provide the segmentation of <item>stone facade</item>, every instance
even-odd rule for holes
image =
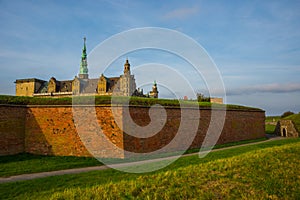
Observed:
[[[157,87],[156,81],[155,81],[153,86],[152,89],[152,90],[149,94],[150,97],[154,98],[158,98],[158,92],[159,94]]]
[[[177,108],[166,108],[167,119],[161,130],[154,135],[146,138],[137,137],[130,135],[123,131],[128,124],[129,117],[124,114],[126,107],[118,106],[98,106],[94,107],[86,106],[81,106],[73,108],[70,106],[14,106],[0,105],[0,111],[2,114],[0,117],[0,155],[6,155],[24,152],[35,154],[48,155],[73,156],[91,156],[85,145],[91,146],[93,153],[100,157],[108,157],[123,158],[127,156],[122,149],[132,152],[137,152],[141,153],[150,152],[157,150],[169,144],[178,132],[181,118],[181,109]],[[265,137],[265,129],[264,125],[265,117],[264,111],[252,110],[227,110],[225,124],[218,142],[218,144]],[[186,113],[189,117],[184,126],[180,128],[184,133],[183,137],[175,141],[167,150],[172,151],[181,150],[189,136],[189,131],[193,128],[194,120],[192,116],[199,111],[201,116],[195,139],[191,137],[192,143],[189,148],[199,148],[202,144],[210,122],[211,114],[211,109],[199,109],[183,108]],[[149,107],[136,107],[132,106],[130,109],[130,116],[135,123],[141,126],[147,126],[150,122],[149,111]],[[93,137],[93,134],[99,134],[99,125],[100,125],[104,135],[113,145],[105,145]],[[80,118],[84,126],[79,126],[74,117],[73,109],[77,109],[76,115]],[[88,113],[96,112],[96,122]],[[111,112],[113,107],[115,115]]]
[[[275,134],[283,137],[299,137],[299,134],[295,128],[293,123],[292,120],[279,120],[277,123],[275,130]]]
[[[210,100],[211,103],[214,103],[223,104],[223,98],[217,98],[211,97]]]
[[[61,81],[57,80],[53,77],[48,81],[41,80],[33,78],[31,79],[20,79],[16,80],[16,96],[27,96],[50,97],[62,97],[76,95],[112,95],[112,94],[120,96],[140,96],[147,97],[141,91],[136,89],[136,84],[135,79],[133,74],[131,74],[129,62],[127,58],[124,67],[124,73],[118,77],[107,77],[102,74],[99,78],[94,78],[90,79],[88,73],[88,68],[85,38],[84,39],[84,46],[82,52],[79,74],[74,79],[70,80]],[[157,85],[156,90],[152,96],[157,99],[158,97]]]
[[[47,83],[46,81],[34,78],[30,78],[32,79],[20,79],[15,81],[16,87],[16,96],[33,96],[34,93],[38,93],[43,91],[42,90],[45,86]]]

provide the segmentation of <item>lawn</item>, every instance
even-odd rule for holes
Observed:
[[[268,124],[271,122],[275,122],[275,123],[281,119],[292,120],[294,124],[297,131],[300,132],[300,113],[296,114],[293,114],[286,117],[282,118],[279,116],[270,116],[266,117],[265,123],[266,122],[267,122],[265,128],[267,129],[265,129],[267,134],[273,134],[276,127],[276,125]]]
[[[299,157],[300,151],[300,138],[295,139],[284,139],[219,151],[212,152],[202,159],[197,156],[182,157],[172,164],[162,170],[145,174],[135,174],[125,173],[111,169],[102,171],[96,171],[72,175],[65,175],[12,183],[1,184],[0,189],[0,199],[101,199],[105,198],[118,199],[188,199],[192,198],[215,199],[296,199],[300,198],[300,182],[299,169],[300,161]]]
[[[21,154],[10,156],[0,156],[0,177],[4,177],[21,174],[39,172],[59,170],[64,169],[84,167],[102,165],[99,161],[94,158],[83,157],[63,156],[47,156],[27,154],[23,153],[25,154]]]
[[[282,118],[279,116],[267,116],[265,120],[266,124],[265,125],[265,133],[268,134],[274,134],[274,133],[276,126],[277,121],[278,121]],[[274,124],[269,124],[271,123],[276,123]]]
[[[276,126],[277,125],[266,124],[265,127],[265,133],[268,134],[274,134],[274,133]]]
[[[279,116],[266,116],[266,120],[264,121],[269,122],[276,122],[280,120],[282,118]]]
[[[300,113],[296,114],[295,114],[288,116],[285,118],[284,119],[292,120],[294,124],[297,131],[300,132]]]
[[[0,177],[6,177],[15,175],[41,172],[77,168],[93,166],[102,165],[97,159],[90,157],[85,157],[63,156],[53,156],[35,155],[23,153],[23,154],[14,155],[6,156],[0,156]],[[213,148],[215,149],[238,145],[256,142],[266,140],[266,138],[261,138],[254,140],[248,140],[230,143],[219,145],[217,145]],[[155,158],[166,157],[179,154],[177,152],[169,153],[161,154],[139,158],[126,159],[125,162],[135,161],[148,159]],[[122,159],[110,159],[109,162],[117,163],[124,162]],[[191,149],[186,151],[186,153],[192,153],[199,152],[199,149]]]

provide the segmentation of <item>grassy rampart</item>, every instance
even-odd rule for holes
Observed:
[[[74,104],[99,105],[122,104],[126,104],[129,99],[129,105],[134,106],[151,106],[157,104],[159,104],[163,106],[178,107],[182,106],[186,107],[190,107],[199,105],[200,108],[211,108],[213,104],[215,108],[221,108],[232,109],[254,111],[262,111],[261,109],[250,107],[243,106],[239,105],[219,104],[214,104],[207,102],[200,102],[188,100],[187,101],[174,99],[156,99],[152,98],[130,97],[114,97],[112,101],[112,96],[97,96],[93,97],[89,96],[75,96],[73,100],[72,97],[52,98],[28,97],[16,96],[0,95],[0,104],[17,105],[70,105]]]

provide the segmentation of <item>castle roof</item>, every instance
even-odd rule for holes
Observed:
[[[43,83],[47,81],[35,78],[28,78],[26,79],[18,79],[13,83],[17,83],[32,82],[39,82]]]

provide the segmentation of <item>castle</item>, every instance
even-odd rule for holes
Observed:
[[[53,76],[49,81],[41,80],[36,78],[24,79],[18,79],[15,81],[16,85],[16,96],[25,96],[48,97],[62,97],[76,95],[111,95],[113,94],[119,96],[136,96],[158,98],[158,91],[156,82],[155,81],[151,91],[146,95],[143,94],[143,90],[137,89],[135,79],[133,74],[131,74],[129,62],[127,58],[124,65],[124,69],[123,74],[118,77],[107,77],[101,74],[99,78],[94,78],[90,79],[88,72],[87,54],[86,45],[86,38],[84,38],[84,42],[81,59],[79,74],[72,80],[68,80],[62,81],[56,80]]]

